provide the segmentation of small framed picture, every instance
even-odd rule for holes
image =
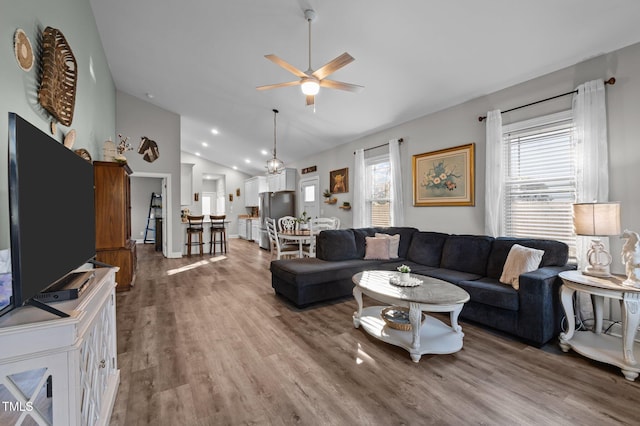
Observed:
[[[330,172],[330,192],[335,194],[336,193],[348,193],[348,184],[349,180],[348,175],[348,168],[344,168],[342,169],[334,170]]]

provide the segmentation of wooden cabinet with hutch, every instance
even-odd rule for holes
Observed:
[[[96,244],[97,260],[120,268],[116,275],[117,291],[129,290],[134,284],[136,265],[136,246],[135,241],[131,239],[131,215],[130,182],[129,176],[132,172],[128,165],[114,162],[105,162],[95,161],[94,167],[95,204],[96,224]]]

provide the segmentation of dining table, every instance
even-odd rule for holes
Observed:
[[[298,253],[300,258],[304,257],[303,256],[303,248],[306,243],[313,246],[315,237],[316,234],[311,232],[310,230],[288,230],[282,231],[277,233],[279,239],[281,243],[287,243],[296,242],[299,247]]]

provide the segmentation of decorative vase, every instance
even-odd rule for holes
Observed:
[[[309,227],[308,223],[300,223],[299,225],[299,229],[302,230],[308,230],[309,228]]]
[[[399,278],[400,282],[406,282],[410,281],[410,272],[401,272]]]
[[[117,153],[115,143],[109,139],[109,140],[105,141],[103,147],[103,161],[112,162]]]

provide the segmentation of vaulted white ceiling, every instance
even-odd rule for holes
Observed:
[[[251,174],[262,173],[273,146],[273,108],[278,108],[278,156],[287,163],[407,121],[640,41],[640,1],[634,0],[456,0],[253,0],[90,0],[115,83],[118,89],[182,116],[182,149]],[[332,79],[366,86],[360,94],[322,89],[316,100],[316,111],[306,106],[299,86],[258,92],[256,86],[295,80],[294,76],[263,57],[272,52],[301,70],[307,70],[308,28],[302,11],[312,7],[319,15],[312,25],[312,65],[315,69],[346,51],[356,60],[332,75]]]

